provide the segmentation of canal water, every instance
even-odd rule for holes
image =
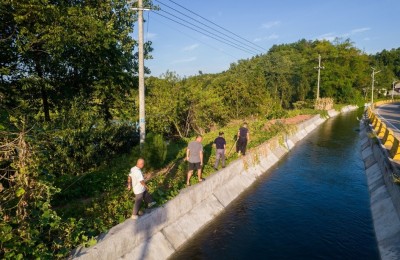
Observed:
[[[250,188],[229,206],[226,210],[183,246],[171,259],[361,259],[380,259],[371,217],[368,189],[360,152],[357,112],[350,112],[328,120],[301,141],[276,165],[265,174]]]

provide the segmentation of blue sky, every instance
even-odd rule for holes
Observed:
[[[384,49],[400,48],[400,0],[394,0],[304,0],[248,0],[244,1],[230,0],[172,0],[175,2],[261,47],[267,52],[270,47],[275,44],[292,43],[304,38],[308,40],[323,39],[332,40],[336,37],[349,38],[354,42],[356,47],[368,53],[375,53]],[[200,70],[204,73],[217,73],[228,69],[231,63],[252,57],[252,54],[236,49],[175,23],[152,12],[145,12],[146,21],[144,30],[145,40],[150,40],[154,49],[152,53],[153,59],[145,61],[145,65],[152,71],[151,75],[159,76],[168,70],[176,72],[181,76],[189,76],[197,74]],[[164,10],[175,14],[180,17],[184,17],[160,3],[160,2],[208,24],[207,22],[186,11],[169,0],[152,0]],[[137,33],[135,28],[135,39]]]

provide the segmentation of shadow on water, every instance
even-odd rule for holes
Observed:
[[[360,153],[359,133],[353,130],[358,127],[357,112],[350,112],[328,120],[299,143],[283,159],[257,180],[255,184],[225,209],[224,213],[216,218],[194,237],[187,241],[183,248],[173,255],[170,259],[380,259],[372,223],[367,185]]]

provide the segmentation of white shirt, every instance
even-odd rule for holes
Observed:
[[[144,180],[141,169],[136,166],[132,168],[131,168],[129,176],[131,177],[132,182],[132,186],[134,194],[140,194],[144,192],[145,191],[145,187],[139,182]]]

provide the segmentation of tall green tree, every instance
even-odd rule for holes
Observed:
[[[131,36],[136,15],[125,0],[77,1],[45,0],[0,0],[0,176],[2,199],[0,206],[0,256],[13,259],[49,258],[61,258],[66,256],[71,249],[81,243],[87,242],[92,233],[80,230],[81,220],[70,219],[62,220],[52,208],[54,197],[59,190],[59,178],[77,175],[82,176],[114,156],[129,151],[134,143],[134,127],[130,124],[114,123],[110,120],[115,118],[123,103],[133,109],[134,80],[137,75],[137,64],[136,43]],[[146,43],[147,59],[151,50],[151,43]]]
[[[183,120],[182,101],[184,98],[184,92],[181,84],[179,83],[180,79],[174,72],[167,71],[160,79],[153,77],[151,77],[146,80],[147,90],[146,105],[147,103],[147,120],[149,129],[154,132],[165,134],[172,134],[177,133],[180,137],[184,137],[184,130],[181,123]]]
[[[106,120],[111,118],[111,109],[115,101],[122,99],[129,93],[128,89],[133,87],[133,79],[137,72],[134,50],[136,43],[131,36],[136,16],[124,0],[84,1],[77,1],[23,0],[19,1],[3,0],[5,8],[1,9],[12,23],[8,26],[14,30],[7,45],[0,46],[8,53],[15,53],[18,66],[12,71],[13,75],[6,79],[11,86],[10,90],[5,93],[10,98],[18,92],[20,101],[29,102],[33,113],[42,113],[45,121],[50,121],[52,112],[63,106],[68,106],[68,102],[77,96],[83,96],[88,99],[92,100],[93,107],[97,107]],[[151,43],[147,43],[146,50],[151,51]],[[12,68],[11,64],[4,67]],[[14,52],[7,51],[12,48]]]

